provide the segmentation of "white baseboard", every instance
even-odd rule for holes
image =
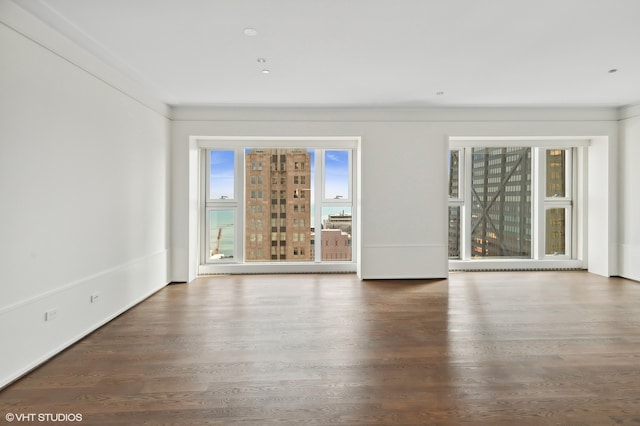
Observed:
[[[0,309],[0,370],[0,389],[41,364],[165,286],[168,282],[167,266],[168,258],[167,249],[110,269],[21,302]],[[51,318],[46,319],[48,311]]]
[[[412,245],[408,244],[395,245],[391,244],[381,244],[373,245],[362,246],[361,279],[431,279],[448,277],[448,268],[447,247],[441,245],[419,244]]]

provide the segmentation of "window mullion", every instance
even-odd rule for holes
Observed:
[[[545,258],[545,211],[546,171],[546,149],[537,147],[532,149],[533,158],[532,171],[532,223],[532,258],[536,260]]]
[[[322,211],[324,196],[324,161],[325,149],[315,149],[315,170],[314,193],[314,230],[315,234],[314,243],[314,250],[315,254],[314,258],[314,262],[318,263],[322,261],[322,247],[321,243],[322,239]]]
[[[581,259],[585,258],[584,244],[586,217],[586,204],[584,196],[586,193],[586,177],[584,173],[584,166],[587,160],[587,149],[582,147],[572,149],[571,161],[572,165],[571,181],[572,203],[571,227],[572,235],[571,242],[572,258]]]
[[[461,260],[471,260],[471,219],[472,187],[472,147],[462,149],[463,154],[464,152],[462,163],[459,168],[464,171],[460,177],[460,187],[463,188],[463,205],[461,214],[462,218],[461,225]]]
[[[245,181],[246,172],[245,167],[245,151],[244,147],[235,147],[235,191],[236,197],[235,210],[236,226],[234,235],[236,243],[235,252],[234,254],[236,262],[243,262],[245,255],[244,249],[245,235],[245,228],[244,226],[246,214],[244,206],[245,202],[239,203],[240,200],[246,200],[245,195],[246,188]]]
[[[209,193],[209,182],[210,160],[209,149],[201,149],[198,151],[200,156],[199,160],[201,169],[200,174],[199,201],[199,209],[200,213],[199,224],[199,229],[200,263],[203,264],[207,262],[209,250],[210,250],[208,233],[209,225],[209,218],[208,209],[210,206]]]
[[[566,192],[565,197],[571,200],[574,198],[575,190],[574,192],[573,180],[574,174],[573,170],[574,156],[574,149],[567,149],[565,152],[565,184]]]
[[[565,255],[569,258],[573,258],[573,219],[572,221],[573,215],[573,209],[570,204],[565,210],[565,221],[566,225],[565,232]]]

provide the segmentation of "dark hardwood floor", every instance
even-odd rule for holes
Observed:
[[[608,279],[583,272],[453,273],[449,280],[361,281],[352,275],[205,276],[188,285],[169,286],[0,392],[0,421],[5,421],[5,413],[82,413],[82,425],[240,424],[469,425],[595,425],[640,424],[640,283],[616,278]]]

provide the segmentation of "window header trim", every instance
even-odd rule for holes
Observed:
[[[312,144],[314,148],[334,148],[338,149],[353,148],[357,148],[361,140],[360,136],[328,137],[249,137],[227,136],[191,136],[189,140],[196,141],[198,148],[211,149],[231,149],[239,147],[240,145],[244,148],[307,148]]]
[[[555,137],[551,138],[541,137],[532,138],[514,137],[449,137],[449,148],[480,147],[492,148],[515,147],[530,147],[553,148],[587,147],[590,143],[590,138],[574,137]]]

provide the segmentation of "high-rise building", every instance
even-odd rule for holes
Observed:
[[[245,155],[246,185],[245,261],[299,261],[311,259],[311,172],[310,155],[305,149],[253,149]]]
[[[531,258],[531,147],[509,147],[507,148],[474,148],[472,156],[472,170],[471,183],[472,187],[471,218],[471,256],[476,257],[512,257]]]
[[[528,258],[532,256],[531,236],[532,230],[532,182],[531,178],[532,158],[532,149],[527,147],[505,147],[503,148],[472,148],[470,186],[471,184],[471,199],[470,248],[472,257],[507,257]],[[546,189],[545,198],[566,197],[566,150],[546,150]],[[547,254],[564,254],[566,249],[565,245],[565,208],[546,208],[544,221],[545,227],[545,249]],[[449,258],[460,258],[461,206],[449,206]],[[460,197],[459,176],[459,151],[451,151],[449,167],[449,196],[454,199]]]

